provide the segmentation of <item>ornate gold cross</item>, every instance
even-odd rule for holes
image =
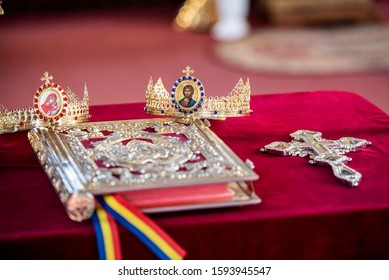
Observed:
[[[194,70],[189,67],[191,66],[187,66],[186,69],[185,69],[181,72],[183,73],[187,76],[191,76],[194,72]]]
[[[45,84],[49,84],[50,82],[51,79],[52,81],[53,77],[54,76],[49,75],[49,74],[48,72],[44,72],[43,76],[41,78],[41,82],[42,80]]]
[[[312,160],[308,161],[312,164],[331,167],[335,177],[339,181],[352,187],[358,186],[362,178],[362,174],[344,164],[352,159],[344,155],[344,153],[357,151],[370,145],[371,145],[371,142],[363,139],[348,137],[344,137],[338,140],[327,140],[321,137],[323,133],[306,130],[299,130],[289,135],[293,138],[291,142],[273,142],[260,149],[263,152],[285,156],[297,156],[304,157],[309,155]]]

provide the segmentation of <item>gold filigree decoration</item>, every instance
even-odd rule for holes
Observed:
[[[1,104],[0,105],[0,134],[32,129],[35,127],[46,127],[56,125],[70,125],[76,123],[88,121],[90,117],[89,112],[89,96],[86,84],[84,88],[84,95],[81,101],[70,88],[64,90],[59,84],[50,82],[54,78],[47,72],[45,72],[41,79],[43,83],[36,91],[33,98],[33,106],[28,108],[22,108],[10,110]]]
[[[224,119],[227,117],[246,116],[252,113],[250,106],[250,97],[251,91],[248,78],[245,84],[241,78],[232,91],[226,96],[222,96],[206,97],[204,86],[198,78],[193,76],[194,71],[188,66],[182,71],[185,75],[178,78],[174,84],[171,92],[167,92],[160,78],[154,83],[151,77],[146,89],[146,104],[145,111],[150,114],[180,117],[192,117],[214,119]],[[192,87],[191,93],[186,97],[184,93],[187,87]]]

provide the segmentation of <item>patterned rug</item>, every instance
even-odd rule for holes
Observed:
[[[364,26],[320,28],[281,28],[263,29],[254,32],[247,38],[241,41],[226,43],[218,43],[214,50],[217,57],[227,64],[253,71],[262,72],[294,74],[323,74],[346,73],[373,70],[389,70],[389,26],[383,25],[364,25]]]

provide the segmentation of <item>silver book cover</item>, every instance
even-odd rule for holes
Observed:
[[[232,200],[145,208],[141,210],[150,213],[243,205],[259,203],[260,199],[255,193],[251,182],[259,178],[249,160],[243,162],[201,119],[191,118],[153,118],[149,119],[86,123],[69,126],[60,126],[48,128],[35,128],[28,133],[29,140],[40,162],[51,181],[71,219],[81,221],[90,217],[95,208],[95,195],[99,195],[153,189],[183,188],[210,184],[227,183],[233,194]]]

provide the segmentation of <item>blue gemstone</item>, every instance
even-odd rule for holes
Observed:
[[[214,114],[217,114],[218,113],[216,109],[214,112]]]
[[[181,81],[180,77],[178,80],[177,78],[177,82],[180,83]]]
[[[182,109],[179,109],[179,112],[182,112]]]
[[[191,80],[192,80],[192,76],[189,76],[188,79]]]
[[[200,87],[201,85],[201,83],[200,81],[197,83]]]
[[[194,78],[193,81],[196,82],[197,82],[197,78]]]
[[[172,103],[175,103],[176,102],[174,98],[172,101]]]
[[[200,87],[200,90],[203,91],[205,89],[202,87]]]
[[[178,85],[177,81],[175,84],[174,82],[174,86],[177,87]]]
[[[191,114],[194,112],[191,110],[188,112]]]
[[[239,114],[242,114],[244,112],[241,110],[239,110]]]
[[[343,170],[340,172],[344,175],[351,175],[352,173],[347,170]]]
[[[200,102],[203,102],[205,100],[202,98],[201,97]]]
[[[176,89],[174,88],[172,88],[172,92],[175,92]]]
[[[178,107],[178,105],[173,106],[177,109]]]
[[[196,105],[200,108],[201,106],[201,104]]]
[[[173,94],[171,94],[171,97],[174,98],[176,96]]]
[[[186,110],[182,111],[185,113],[183,114],[187,114],[187,111]]]
[[[194,111],[197,112],[199,110],[196,108],[194,108]]]
[[[161,113],[164,114],[164,110],[161,110]]]
[[[201,96],[204,96],[205,95],[204,92],[201,92]]]
[[[185,80],[188,78],[185,76],[183,76],[182,79]]]

